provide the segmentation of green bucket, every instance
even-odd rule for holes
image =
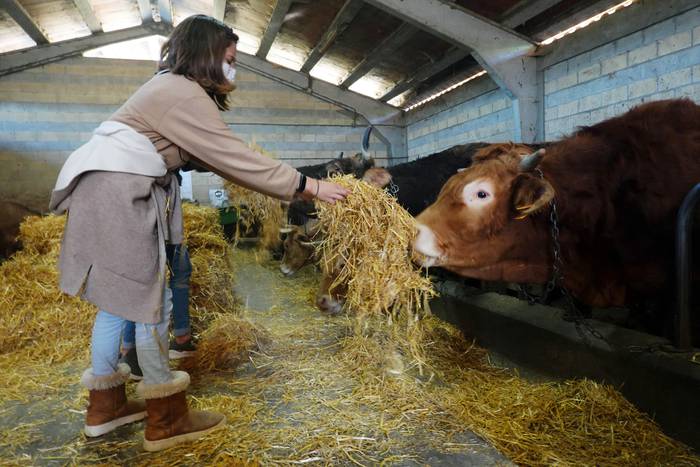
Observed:
[[[222,226],[234,224],[238,221],[237,209],[234,207],[224,207],[219,209],[219,214],[220,222]]]

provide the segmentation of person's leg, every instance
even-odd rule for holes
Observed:
[[[171,273],[170,284],[173,295],[173,328],[174,342],[170,342],[170,358],[176,359],[191,356],[196,349],[191,341],[190,319],[189,312],[189,291],[192,268],[188,250],[186,244],[167,245],[166,250]]]
[[[126,321],[122,337],[121,353],[122,357],[122,363],[129,365],[131,371],[130,378],[135,381],[140,381],[144,377],[138,362],[135,345],[135,323],[132,321]]]
[[[128,401],[126,397],[125,384],[129,376],[130,371],[128,365],[118,364],[120,342],[125,320],[117,316],[104,311],[99,311],[96,316],[92,334],[91,347],[91,355],[92,367],[86,370],[81,379],[82,384],[89,390],[89,403],[86,416],[85,433],[89,437],[99,436],[109,432],[122,425],[143,419],[146,415],[144,401]]]
[[[162,320],[156,325],[136,323],[136,345],[139,361],[145,377],[137,386],[137,392],[145,398],[148,415],[144,435],[144,448],[148,451],[157,451],[168,448],[183,442],[197,439],[209,432],[225,424],[225,417],[220,413],[193,410],[189,410],[185,393],[190,381],[188,373],[181,371],[170,371],[168,367],[168,325],[171,308],[171,296],[167,288]]]
[[[121,354],[124,355],[130,350],[135,348],[135,323],[132,321],[126,321],[124,327],[122,335]]]
[[[120,341],[126,320],[122,318],[104,311],[99,311],[96,316],[93,328],[91,342],[91,357],[93,374],[96,376],[103,376],[115,373],[117,369]]]
[[[172,296],[170,289],[166,288],[164,292],[163,308],[160,322],[155,324],[135,323],[135,339],[138,362],[143,374],[143,382],[147,385],[152,385],[166,383],[172,379],[170,372],[168,354],[168,332],[170,316],[172,309]]]

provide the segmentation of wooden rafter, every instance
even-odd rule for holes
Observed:
[[[160,16],[162,22],[173,25],[173,13],[172,0],[158,0],[158,9]]]
[[[425,65],[417,70],[415,74],[401,81],[393,88],[379,99],[386,102],[408,90],[416,86],[423,81],[431,77],[464,58],[470,54],[469,50],[455,46],[448,50],[439,60]]]
[[[84,21],[92,33],[96,33],[102,31],[102,26],[100,22],[97,18],[95,14],[89,1],[87,0],[73,0],[81,15]]]
[[[312,50],[300,71],[307,73],[314,67],[333,43],[338,36],[344,31],[360,10],[365,3],[361,0],[347,0],[343,6],[339,11],[325,32],[323,36]]]
[[[561,2],[561,0],[522,0],[506,12],[505,13],[501,24],[510,28],[514,28],[524,23],[552,7]]]
[[[440,59],[417,70],[415,74],[406,78],[398,83],[383,96],[379,99],[386,102],[408,90],[414,88],[422,82],[430,78],[455,63],[461,60],[469,54],[470,50],[456,46],[451,49]],[[512,28],[524,23],[560,2],[561,0],[522,0],[504,14],[501,23],[505,26]]]
[[[265,59],[283,23],[284,19],[288,12],[292,2],[292,0],[278,0],[271,17],[270,22],[261,41],[261,43],[256,55],[261,58]]]
[[[141,16],[142,22],[144,23],[153,22],[153,8],[152,10],[151,0],[137,0],[139,9]]]
[[[37,45],[41,45],[49,43],[48,38],[39,26],[24,8],[17,0],[0,0],[0,6],[8,12],[8,13],[14,20]]]
[[[351,72],[340,85],[342,88],[346,89],[363,76],[369,72],[387,57],[392,55],[399,48],[418,32],[417,28],[407,23],[403,23],[388,37],[383,41],[367,56],[357,65],[353,69]]]
[[[55,62],[70,57],[78,55],[88,50],[110,44],[144,37],[156,34],[167,35],[171,29],[160,23],[152,23],[105,33],[100,32],[89,36],[53,43],[16,52],[10,52],[0,55],[0,77],[27,69]]]
[[[213,9],[212,16],[218,20],[223,21],[225,16],[225,12],[227,0],[213,0]]]

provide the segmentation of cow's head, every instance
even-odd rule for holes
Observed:
[[[547,236],[546,223],[536,222],[536,214],[554,198],[554,188],[534,171],[543,155],[543,149],[533,154],[528,146],[511,144],[484,147],[475,155],[472,166],[451,177],[443,187],[436,202],[418,216],[418,233],[412,244],[416,261],[425,266],[440,266],[465,276],[487,280],[522,282],[544,282],[549,276],[549,252],[543,246]]]
[[[375,163],[373,158],[366,158],[363,154],[359,153],[349,157],[340,157],[331,161],[326,164],[326,176],[329,177],[336,175],[352,174],[356,178],[361,178],[367,170],[373,167]]]
[[[284,254],[280,266],[282,273],[288,276],[292,275],[315,258],[315,245],[312,240],[317,232],[318,221],[314,219],[310,219],[305,225],[299,226],[292,226],[280,229],[281,233],[287,234],[283,242]]]
[[[331,314],[337,314],[341,312],[345,303],[345,299],[347,292],[347,284],[334,284],[337,278],[337,271],[341,265],[337,265],[336,270],[329,273],[324,273],[322,277],[316,299],[316,306],[323,312]]]

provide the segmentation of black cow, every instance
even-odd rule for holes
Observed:
[[[324,163],[306,166],[298,167],[297,170],[308,177],[319,179],[326,178],[335,175],[353,174],[356,178],[362,178],[365,172],[374,166],[374,160],[368,155],[369,139],[372,128],[370,125],[365,131],[362,142],[362,152],[350,157],[344,157],[342,152],[338,158]],[[290,205],[288,211],[288,223],[291,225],[303,225],[310,219],[315,218],[315,208],[313,202],[299,200],[295,200]]]
[[[367,182],[386,189],[397,198],[397,202],[414,217],[435,201],[440,190],[446,181],[460,170],[470,166],[472,156],[478,149],[485,147],[488,143],[471,143],[473,144],[457,145],[445,150],[414,161],[386,168],[371,168],[366,171],[363,178]]]

